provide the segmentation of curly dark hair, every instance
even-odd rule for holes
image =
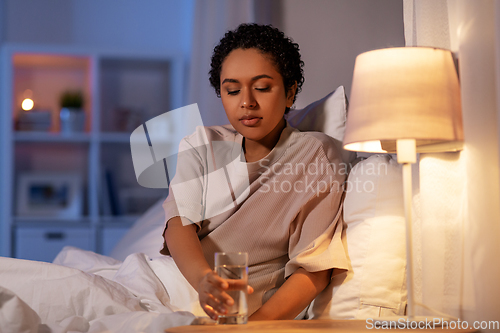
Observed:
[[[270,58],[283,78],[284,85],[286,94],[297,82],[297,88],[294,100],[300,91],[304,81],[303,70],[304,63],[301,59],[299,51],[299,45],[284,35],[284,33],[270,25],[248,24],[240,24],[237,29],[227,32],[214,49],[211,61],[211,67],[209,80],[219,98],[221,97],[220,84],[220,75],[223,62],[232,50],[239,49],[248,49],[253,48],[257,49]],[[289,108],[285,111],[288,112]]]

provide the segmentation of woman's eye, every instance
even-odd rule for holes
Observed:
[[[269,87],[265,87],[263,88],[255,88],[257,91],[261,91],[266,92],[264,91],[269,91],[270,88]]]
[[[230,95],[237,95],[239,92],[239,90],[230,90],[232,91],[227,91],[227,94]]]

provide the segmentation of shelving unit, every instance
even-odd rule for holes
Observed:
[[[69,47],[53,47],[29,45],[6,45],[1,49],[0,86],[0,197],[0,255],[50,262],[63,246],[71,245],[101,253],[107,254],[137,218],[153,203],[166,195],[166,190],[146,189],[137,185],[130,152],[130,134],[138,126],[147,120],[168,111],[183,106],[184,64],[182,55],[80,49]],[[61,217],[61,212],[68,203],[71,185],[51,188],[51,194],[47,196],[47,187],[35,184],[23,191],[20,180],[25,174],[72,175],[80,180],[82,185],[78,193],[81,200],[81,213]],[[66,90],[78,90],[84,93],[85,126],[83,132],[62,133],[59,121],[59,97]],[[16,125],[22,100],[29,88],[36,109],[50,112],[50,128],[46,131],[19,131]],[[55,208],[48,216],[37,214],[36,206],[41,203]],[[23,200],[33,205],[33,210],[26,212],[19,208]]]

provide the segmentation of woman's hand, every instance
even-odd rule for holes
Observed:
[[[202,308],[209,317],[217,321],[218,314],[225,314],[227,311],[227,307],[234,304],[234,300],[224,291],[228,289],[228,283],[214,272],[210,270],[201,280],[198,287],[199,301]]]
[[[221,278],[211,269],[204,256],[199,239],[196,233],[196,224],[182,223],[181,217],[174,217],[168,221],[168,228],[166,228],[164,236],[165,241],[168,245],[170,253],[174,259],[179,269],[194,289],[198,292],[199,296],[200,305],[210,318],[217,319],[218,315],[224,314],[228,311],[228,307],[234,304],[234,300],[225,292],[229,290],[242,290],[241,280],[226,280]],[[253,288],[248,285],[247,290],[248,294],[253,293]]]
[[[295,271],[264,305],[249,317],[249,321],[259,320],[294,319],[327,285],[330,281],[332,270],[327,270],[315,272],[309,272],[302,268],[300,268]]]
[[[233,290],[241,290],[241,282],[237,280],[228,280],[220,278],[215,272],[210,271],[202,278],[197,289],[199,296],[199,301],[202,308],[208,316],[214,320],[217,320],[218,316],[226,314],[229,308],[234,304],[234,300],[228,295],[226,291]],[[248,294],[253,293],[253,288],[248,285],[247,290]]]

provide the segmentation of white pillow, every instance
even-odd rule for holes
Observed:
[[[207,317],[199,302],[198,293],[189,283],[180,271],[171,256],[161,256],[150,260],[149,264],[156,275],[161,281],[165,288],[170,298],[170,305],[178,310],[190,312],[199,317]]]
[[[347,108],[348,104],[344,86],[339,86],[337,89],[320,100],[314,102],[302,109],[293,109],[285,116],[290,125],[302,131],[316,131],[325,133],[334,139],[338,149],[342,152],[343,163],[351,163],[356,157],[356,153],[344,150],[342,145],[347,117]]]
[[[152,258],[160,256],[159,251],[161,250],[163,243],[162,233],[165,226],[165,214],[162,206],[164,199],[161,199],[156,203],[145,213],[141,216],[127,232],[124,236],[113,249],[109,256],[115,259],[122,261],[131,254],[136,253],[143,253]]]
[[[374,155],[355,165],[349,176],[344,204],[344,222],[347,227],[345,237],[351,268],[348,272],[335,276],[329,285],[313,302],[308,311],[309,318],[318,319],[338,318],[349,319],[361,319],[404,314],[406,303],[405,274],[405,219],[404,214],[401,166],[389,155]]]

